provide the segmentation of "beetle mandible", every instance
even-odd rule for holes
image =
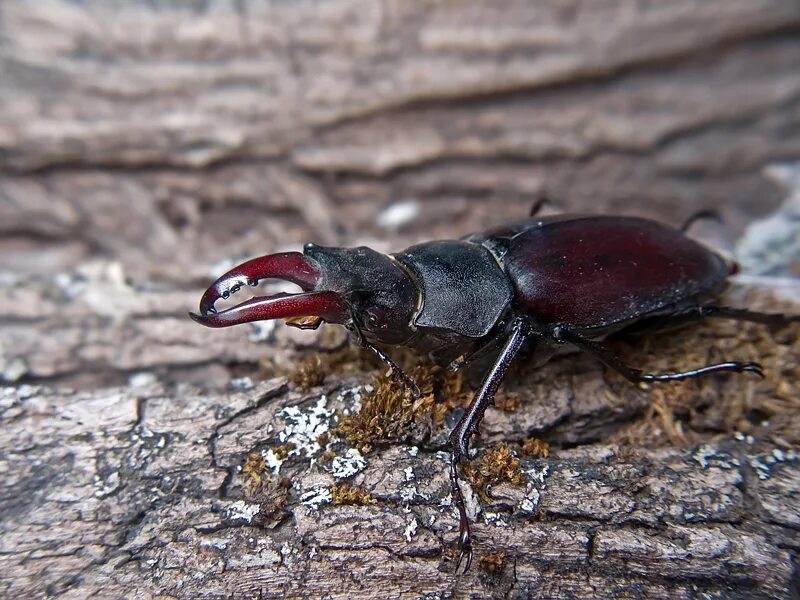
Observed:
[[[758,362],[727,361],[681,372],[649,373],[627,365],[600,341],[607,335],[644,320],[671,323],[721,317],[778,327],[800,320],[800,316],[763,313],[708,303],[724,289],[728,276],[736,272],[737,265],[684,235],[688,223],[680,230],[648,219],[625,216],[563,215],[536,218],[534,208],[530,217],[456,240],[423,242],[396,254],[383,254],[367,247],[339,248],[307,244],[302,252],[277,253],[250,260],[222,275],[201,297],[199,314],[189,313],[196,322],[209,327],[224,327],[259,320],[282,319],[299,328],[316,328],[322,321],[343,325],[388,365],[396,379],[418,395],[418,387],[377,345],[403,345],[423,352],[457,370],[478,356],[497,355],[468,408],[451,433],[450,478],[454,501],[460,515],[459,564],[466,556],[465,571],[471,563],[470,525],[459,481],[458,465],[469,456],[469,443],[515,357],[526,347],[532,352],[538,344],[569,344],[591,355],[633,383],[667,382],[727,371],[764,374]],[[255,297],[223,312],[214,309],[215,302],[265,278],[280,278],[300,285],[304,293]]]

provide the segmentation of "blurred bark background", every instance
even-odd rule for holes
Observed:
[[[652,408],[652,395],[607,381],[590,359],[561,361],[516,384],[521,400],[518,412],[489,411],[481,442],[521,441],[535,432],[555,445],[552,457],[522,459],[523,486],[501,484],[480,512],[478,557],[506,553],[460,577],[452,575],[455,534],[441,451],[447,427],[361,454],[339,441],[315,445],[315,436],[334,426],[370,374],[336,374],[306,392],[264,373],[291,370],[302,350],[336,343],[334,330],[314,335],[279,326],[206,331],[185,318],[208,282],[243,257],[296,248],[305,241],[396,250],[423,239],[456,237],[522,215],[545,194],[559,211],[635,213],[678,225],[698,209],[718,210],[725,224],[699,223],[693,233],[742,259],[746,272],[731,299],[796,312],[800,266],[800,2],[783,0],[478,2],[365,0],[148,2],[6,0],[0,4],[0,314],[0,474],[0,594],[9,597],[326,596],[349,597],[791,597],[796,596],[800,474],[792,428],[798,416],[796,330],[767,344],[751,332],[745,348],[768,353],[776,377],[759,388],[743,380],[702,388],[707,395],[738,399],[743,421],[718,413],[705,438],[663,428],[661,433],[682,448],[645,448],[621,429]],[[329,505],[331,485],[345,479],[376,501],[365,506]],[[270,459],[287,438],[305,448],[281,467],[252,465],[252,452]],[[788,434],[757,425],[780,407]],[[315,460],[324,449],[337,454],[332,467]]]

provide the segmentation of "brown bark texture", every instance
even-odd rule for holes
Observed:
[[[717,210],[725,223],[698,222],[692,234],[739,259],[744,269],[724,299],[731,305],[800,313],[800,2],[783,0],[481,2],[469,0],[389,0],[146,2],[3,0],[0,11],[0,596],[11,598],[462,598],[796,598],[800,592],[800,346],[797,326],[778,331],[719,322],[614,344],[629,363],[655,370],[686,368],[721,358],[763,361],[767,379],[732,376],[640,390],[576,354],[561,355],[539,369],[521,361],[476,437],[479,456],[505,456],[503,474],[473,475],[465,490],[474,525],[475,563],[467,574],[454,573],[458,527],[447,477],[447,438],[470,387],[430,405],[386,408],[368,423],[374,444],[349,436],[342,424],[366,411],[386,382],[368,359],[336,350],[347,337],[333,326],[306,333],[273,323],[210,331],[187,319],[205,285],[243,257],[298,248],[306,241],[395,251],[425,239],[452,238],[526,214],[545,195],[548,210],[638,214],[678,225],[698,209]]]

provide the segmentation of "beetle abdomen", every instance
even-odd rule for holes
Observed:
[[[593,216],[550,222],[538,222],[510,239],[503,259],[505,268],[515,288],[514,304],[518,313],[526,314],[543,323],[560,323],[574,328],[591,329],[609,326],[677,307],[720,293],[732,268],[722,257],[687,237],[679,230],[642,218]]]

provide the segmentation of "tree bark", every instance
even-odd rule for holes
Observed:
[[[654,394],[607,378],[589,361],[566,356],[530,373],[514,375],[506,388],[520,397],[516,411],[489,409],[479,439],[483,454],[503,441],[513,447],[535,431],[557,448],[549,458],[527,458],[519,449],[521,482],[494,485],[490,499],[481,499],[477,488],[467,496],[474,523],[476,563],[466,576],[453,574],[457,525],[448,486],[446,435],[460,409],[448,412],[444,424],[429,430],[411,430],[404,439],[361,453],[331,432],[346,414],[356,413],[371,374],[333,375],[304,394],[284,378],[231,380],[225,388],[199,386],[161,363],[176,354],[165,332],[175,317],[120,313],[116,326],[88,314],[80,299],[53,301],[50,310],[69,318],[83,342],[67,352],[76,362],[64,363],[58,330],[48,339],[49,320],[31,312],[45,300],[24,287],[13,289],[29,301],[2,303],[21,313],[8,321],[42,342],[30,355],[48,368],[97,368],[127,354],[137,370],[123,386],[95,383],[76,391],[45,381],[2,387],[0,442],[4,482],[0,504],[3,567],[0,585],[4,596],[125,597],[417,597],[424,594],[441,597],[697,597],[701,596],[789,598],[796,590],[795,558],[800,521],[800,461],[795,450],[768,436],[718,435],[684,448],[645,448],[640,444],[603,442],[647,408]],[[207,337],[188,335],[181,340],[184,358],[205,352],[207,364],[230,364],[229,344],[209,345]],[[752,384],[729,380],[726,387],[690,389],[700,396],[712,388],[719,403],[730,403]],[[366,505],[333,504],[334,486],[344,482],[368,496]],[[772,365],[772,387],[750,389],[752,403],[780,399],[781,367]],[[136,339],[137,328],[163,332],[157,341]],[[92,339],[101,334],[117,341],[90,351]],[[270,348],[264,344],[242,344],[242,348]]]
[[[724,299],[732,305],[799,313],[797,208],[800,197],[800,4],[783,0],[751,0],[507,3],[503,7],[455,0],[396,3],[373,1],[135,3],[5,0],[0,9],[0,368],[0,597],[224,598],[299,597],[797,598],[800,515],[800,349],[796,327],[776,332],[721,323],[615,344],[630,364],[664,370],[717,357],[764,362],[768,376],[762,383],[741,376],[639,390],[603,371],[589,358],[566,354],[535,370],[524,364],[504,385],[505,403],[488,411],[477,442],[480,458],[505,442],[519,461],[519,482],[467,487],[475,537],[475,564],[467,574],[454,574],[458,526],[447,478],[447,435],[462,407],[452,400],[442,422],[425,422],[368,451],[335,434],[343,419],[359,411],[375,375],[356,360],[305,391],[291,377],[305,351],[336,348],[345,336],[334,328],[302,333],[279,324],[209,331],[187,319],[205,285],[241,257],[297,248],[306,241],[396,251],[424,239],[452,238],[526,214],[535,200],[549,196],[552,209],[574,212],[626,212],[678,224],[699,209],[717,209],[725,225],[700,224],[692,231],[717,248],[737,252],[745,271]],[[525,455],[520,445],[532,435],[551,443],[550,457]],[[782,211],[750,228],[785,201]]]

